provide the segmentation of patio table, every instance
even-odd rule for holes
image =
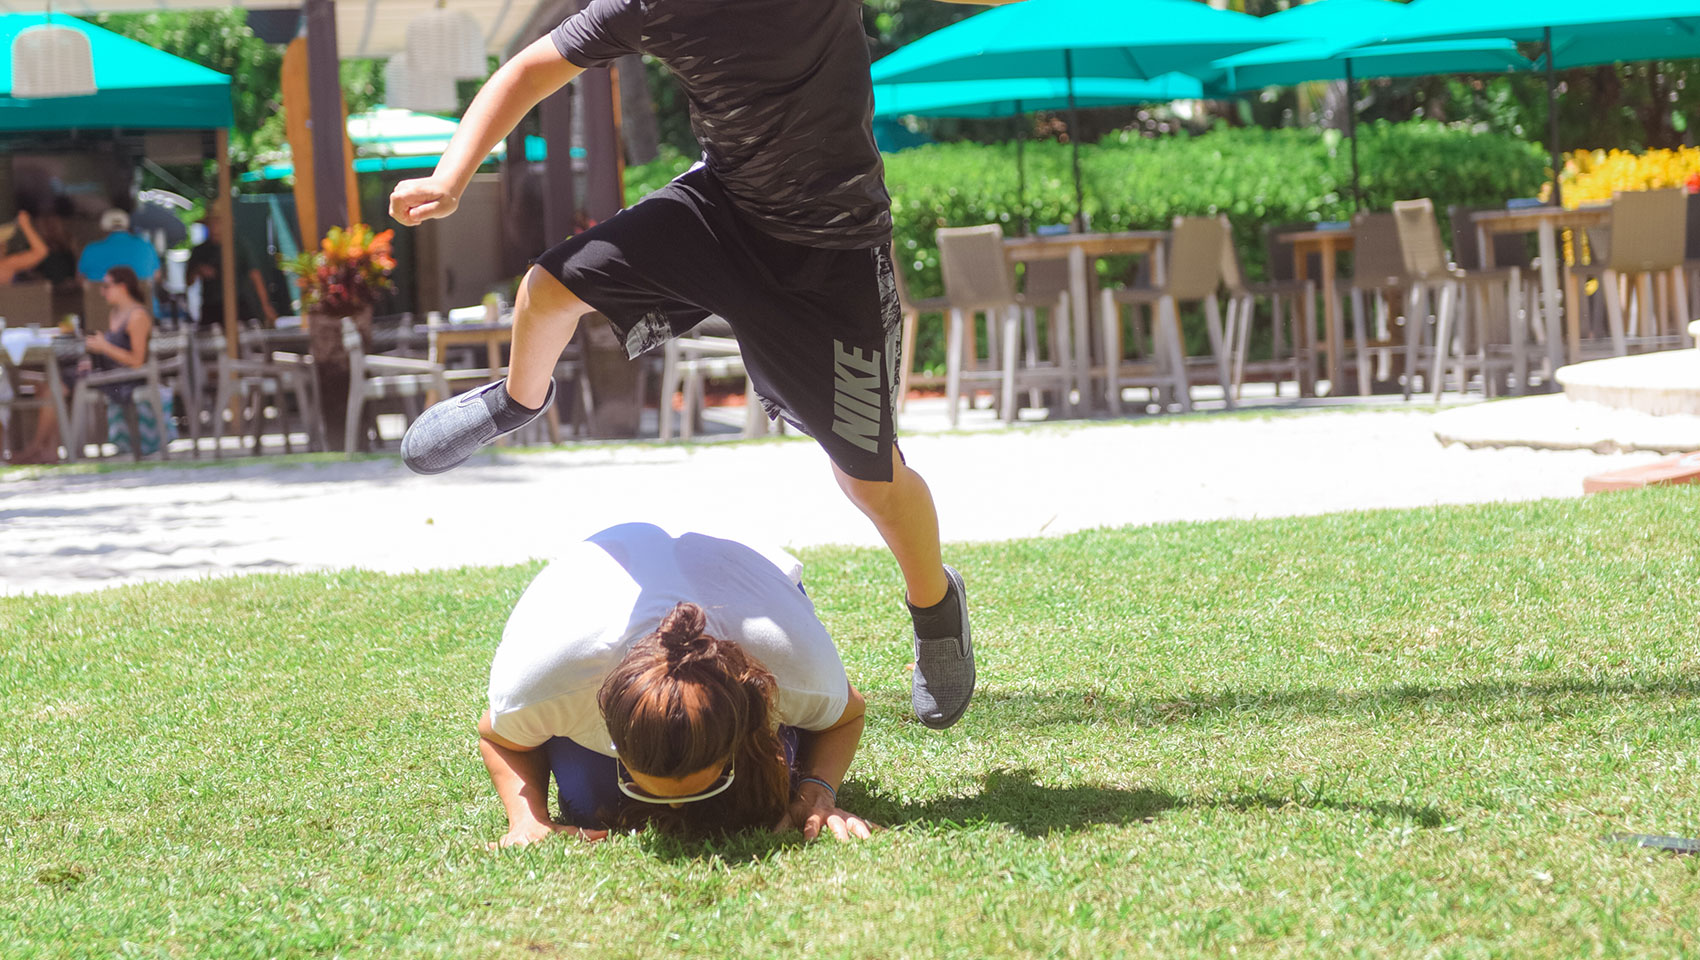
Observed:
[[[1563,321],[1560,320],[1559,273],[1560,255],[1557,240],[1558,229],[1584,229],[1609,222],[1610,205],[1594,205],[1573,209],[1550,206],[1476,212],[1473,217],[1484,268],[1493,268],[1494,263],[1491,234],[1536,232],[1539,246],[1543,317],[1551,363],[1554,370],[1566,362],[1576,362],[1580,356],[1580,292],[1573,276],[1566,275]]]
[[[1100,392],[1091,389],[1091,298],[1089,294],[1088,260],[1102,257],[1122,255],[1144,255],[1152,257],[1152,283],[1161,285],[1166,279],[1165,245],[1171,235],[1167,230],[1142,230],[1110,233],[1075,233],[1046,236],[1011,237],[1004,240],[1005,258],[1011,263],[1050,260],[1068,260],[1070,276],[1070,293],[1074,348],[1074,381],[1083,405],[1090,405]]]
[[[1294,277],[1300,281],[1308,280],[1308,259],[1311,254],[1319,255],[1321,276],[1318,280],[1322,296],[1325,332],[1324,347],[1327,357],[1325,369],[1330,381],[1329,396],[1341,396],[1346,385],[1344,377],[1342,321],[1336,293],[1338,253],[1353,249],[1354,237],[1350,229],[1337,227],[1276,234],[1277,241],[1294,245]]]
[[[62,360],[80,360],[85,352],[83,340],[73,336],[62,336],[52,329],[26,327],[0,329],[0,364],[20,369],[40,369],[44,371],[49,394],[56,414],[62,445],[66,448],[68,459],[75,461],[79,448],[72,445],[71,422],[59,365]]]
[[[428,359],[433,362],[446,365],[447,350],[457,347],[484,347],[486,360],[486,383],[502,378],[502,350],[511,340],[514,325],[510,322],[448,323],[428,326]]]

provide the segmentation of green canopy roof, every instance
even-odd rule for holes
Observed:
[[[91,96],[42,99],[20,99],[11,97],[11,46],[19,31],[48,22],[41,14],[0,14],[0,131],[30,131],[114,128],[182,129],[228,128],[234,123],[227,76],[72,17],[53,15],[52,24],[79,30],[89,38],[97,92]]]

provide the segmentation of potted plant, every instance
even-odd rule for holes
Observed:
[[[396,265],[391,250],[392,230],[375,234],[366,224],[354,224],[347,229],[332,227],[316,250],[304,251],[296,257],[282,260],[282,267],[297,279],[316,374],[321,418],[329,450],[344,448],[345,416],[349,387],[349,360],[342,338],[341,319],[352,318],[366,347],[370,347],[373,304],[381,294],[394,288],[390,275]]]

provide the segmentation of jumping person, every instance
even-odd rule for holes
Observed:
[[[900,311],[890,253],[891,218],[881,159],[871,132],[872,89],[860,1],[854,0],[596,0],[498,68],[471,104],[431,177],[400,182],[392,194],[390,214],[405,226],[452,214],[478,165],[532,107],[583,71],[632,53],[652,54],[666,64],[685,90],[703,161],[644,200],[543,253],[524,277],[516,300],[510,372],[507,379],[437,405],[416,420],[402,440],[403,459],[420,474],[450,470],[492,440],[535,419],[554,398],[553,369],[583,316],[595,310],[609,319],[634,357],[716,314],[730,322],[756,389],[771,416],[782,416],[815,438],[830,457],[839,486],[877,528],[901,568],[914,629],[913,710],[926,726],[948,728],[966,711],[976,679],[964,587],[958,572],[942,563],[936,510],[929,489],[896,448],[893,414]]]
[[[515,606],[492,664],[488,708],[479,724],[481,753],[509,820],[501,846],[528,844],[562,831],[597,840],[609,829],[653,825],[669,834],[698,835],[747,829],[800,829],[809,840],[824,831],[840,839],[867,838],[873,826],[837,806],[837,790],[859,744],[866,709],[801,584],[801,565],[790,555],[691,532],[675,538],[654,525],[633,523],[606,529],[571,548],[537,575]],[[547,787],[554,774],[563,824],[550,815]]]

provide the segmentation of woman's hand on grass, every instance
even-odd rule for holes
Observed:
[[[835,799],[829,792],[813,784],[804,784],[775,832],[785,832],[791,829],[801,829],[806,841],[813,841],[825,831],[838,840],[867,839],[875,831],[883,828],[836,806]]]
[[[498,841],[493,842],[488,846],[493,849],[532,845],[547,840],[556,834],[569,834],[588,842],[603,840],[609,833],[605,830],[591,830],[549,822],[532,821],[524,824],[511,824],[508,832]]]

